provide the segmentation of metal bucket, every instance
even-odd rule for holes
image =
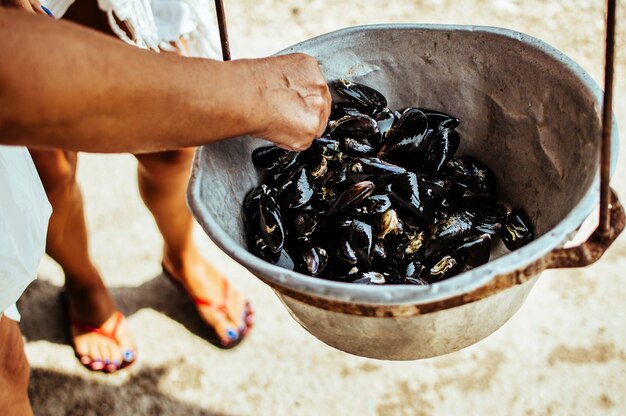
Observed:
[[[274,289],[293,317],[309,332],[327,344],[353,354],[380,359],[403,360],[426,358],[452,352],[481,340],[503,325],[521,306],[543,269],[554,267],[581,267],[598,259],[623,227],[624,213],[614,195],[612,210],[612,238],[593,237],[581,246],[561,249],[598,203],[598,167],[601,121],[599,110],[602,92],[581,68],[557,50],[536,39],[509,30],[471,26],[381,25],[349,28],[308,40],[280,53],[303,52],[317,57],[327,79],[347,78],[374,86],[387,96],[390,107],[419,106],[444,110],[460,118],[461,147],[457,154],[473,155],[494,169],[503,197],[514,204],[523,206],[534,221],[538,238],[527,246],[456,277],[428,286],[372,286],[326,281],[276,267],[250,254],[246,249],[241,207],[245,193],[259,182],[259,174],[250,161],[251,150],[266,143],[246,136],[202,147],[196,153],[188,194],[190,208],[206,232],[225,252]],[[616,127],[612,135],[613,158],[610,165],[615,166],[618,139]]]

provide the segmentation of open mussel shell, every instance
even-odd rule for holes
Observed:
[[[434,214],[433,201],[426,183],[413,172],[405,172],[396,176],[391,185],[391,195],[400,205],[414,213],[422,221],[428,223],[433,219]]]
[[[507,248],[512,251],[517,249],[525,245],[534,239],[534,234],[531,222],[524,210],[519,207],[515,207],[508,216],[505,226],[502,229],[500,233],[502,240]]]
[[[277,253],[283,248],[285,240],[285,231],[283,226],[281,213],[278,205],[274,198],[268,194],[261,192],[259,198],[260,233],[264,241],[273,253]]]
[[[343,79],[336,81],[333,85],[337,92],[345,99],[356,107],[370,114],[372,114],[382,109],[387,106],[387,101],[383,94],[376,90],[368,86]]]

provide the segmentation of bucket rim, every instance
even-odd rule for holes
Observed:
[[[210,238],[228,255],[278,292],[283,288],[288,292],[296,292],[309,297],[317,297],[337,302],[355,303],[365,305],[393,306],[431,304],[472,292],[487,285],[499,276],[506,275],[525,269],[528,265],[540,260],[572,238],[581,225],[599,204],[599,170],[595,176],[593,182],[571,211],[549,231],[523,247],[457,276],[427,286],[407,285],[361,285],[315,278],[303,274],[278,267],[255,256],[242,247],[221,227],[204,206],[201,200],[201,182],[197,174],[203,152],[208,150],[202,145],[196,152],[188,192],[188,201],[196,218]],[[499,27],[467,25],[421,24],[378,24],[347,27],[309,39],[279,51],[275,55],[299,52],[302,48],[341,37],[371,31],[408,30],[418,31],[467,32],[482,33],[504,37],[520,42],[543,53],[560,64],[580,81],[594,95],[596,105],[601,109],[603,92],[590,75],[579,65],[556,48],[539,39],[523,33]],[[611,176],[616,168],[619,137],[617,122],[613,113],[611,144]]]

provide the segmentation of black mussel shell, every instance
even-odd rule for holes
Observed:
[[[342,212],[346,212],[358,205],[371,195],[374,189],[374,183],[370,181],[361,181],[347,188],[337,199],[327,214],[331,215]]]
[[[425,254],[427,258],[435,256],[443,252],[447,252],[466,236],[472,232],[473,226],[473,217],[467,213],[454,213],[435,223],[431,231],[431,234],[426,243],[426,250]]]
[[[380,262],[385,260],[386,258],[387,253],[386,252],[386,248],[383,240],[379,239],[374,243],[374,245],[372,249],[373,259],[376,261]]]
[[[385,143],[378,153],[378,157],[407,167],[414,167],[415,159],[418,155],[420,145],[427,135],[429,131],[427,118],[419,109],[408,109],[403,113],[401,117],[392,129],[387,132]]]
[[[307,204],[311,199],[314,193],[314,189],[312,180],[306,168],[302,166],[287,178],[278,191],[279,199],[283,205],[289,208],[300,208]]]
[[[316,276],[323,271],[326,266],[328,262],[328,255],[325,249],[323,248],[311,245],[304,246],[302,253],[302,259],[305,267],[309,274]]]
[[[335,139],[343,139],[349,137],[356,137],[366,139],[374,138],[375,140],[379,140],[378,137],[380,134],[377,123],[374,119],[366,115],[362,115],[360,116],[347,116],[337,121],[334,127],[330,132],[330,136]]]
[[[410,256],[406,263],[404,269],[404,278],[406,281],[406,283],[415,284],[428,284],[428,282],[422,278],[424,274],[425,267],[422,256],[418,254]]]
[[[463,240],[462,244],[450,252],[450,255],[461,265],[467,270],[481,265],[487,263],[490,257],[491,245],[491,236],[488,234],[483,234],[478,236],[471,236],[467,237]]]
[[[356,265],[358,261],[357,255],[347,239],[340,237],[336,242],[336,246],[331,250],[331,254],[332,254],[340,260],[350,265]]]
[[[386,283],[385,276],[381,273],[373,271],[358,273],[356,279],[352,282],[359,284],[375,284],[380,285]]]
[[[371,262],[371,258],[373,242],[373,234],[371,225],[358,220],[354,220],[351,225],[349,231],[349,241],[350,245],[354,250],[358,259],[368,264]]]
[[[264,241],[273,253],[278,253],[283,247],[285,239],[285,231],[284,231],[280,209],[273,197],[265,193],[261,193],[259,198],[260,228],[261,235]]]
[[[356,157],[362,157],[373,156],[376,152],[374,148],[371,144],[366,141],[362,141],[357,139],[349,138],[345,138],[343,144],[345,151],[350,155]]]
[[[319,225],[319,221],[316,215],[312,213],[301,212],[296,215],[293,220],[293,224],[297,239],[298,238],[311,236],[315,231]]]
[[[255,149],[252,153],[252,162],[256,167],[277,173],[287,170],[296,164],[300,153],[285,150],[273,145],[270,146],[265,146]]]
[[[498,233],[501,230],[507,219],[507,210],[505,206],[501,204],[496,204],[478,212],[475,216],[474,223],[474,228],[481,232],[493,235]]]
[[[341,79],[333,84],[338,93],[348,101],[357,107],[372,114],[387,106],[387,100],[380,92],[368,86],[343,79]]]
[[[337,120],[341,118],[347,116],[356,116],[364,114],[359,110],[352,104],[347,102],[338,102],[332,104],[331,109],[330,120]]]
[[[388,131],[392,129],[397,120],[394,112],[387,108],[385,108],[373,116],[376,121],[378,125],[379,133],[380,131],[382,137],[385,137]]]
[[[423,140],[420,146],[421,171],[432,174],[438,173],[454,155],[458,148],[460,143],[460,137],[456,131],[451,129],[443,129],[434,134],[429,136]]]
[[[323,158],[330,160],[335,160],[339,158],[341,151],[341,143],[337,140],[327,137],[323,137],[314,140],[309,148],[302,153],[302,156],[309,165],[318,165]]]
[[[531,242],[534,238],[534,234],[532,224],[523,209],[519,207],[515,207],[508,216],[505,226],[501,229],[500,234],[505,245],[511,252]]]
[[[426,116],[428,120],[430,126],[434,129],[442,129],[446,128],[453,129],[459,126],[459,119],[452,116],[448,114],[438,111],[424,108],[419,108]]]
[[[366,180],[372,178],[376,178],[377,184],[386,179],[390,179],[393,177],[407,171],[402,167],[388,163],[378,158],[369,157],[367,158],[355,158],[350,165],[348,171],[347,175],[355,180]]]
[[[451,191],[452,187],[452,183],[444,179],[432,179],[422,178],[426,184],[428,188],[428,192],[433,200],[437,210],[443,210],[440,212],[443,212],[451,209],[453,203]]]
[[[366,199],[356,211],[357,213],[365,215],[381,215],[391,207],[391,202],[390,198],[386,195],[372,195]]]
[[[464,156],[458,159],[451,159],[441,171],[442,176],[450,177],[456,184],[453,191],[456,202],[467,206],[484,207],[495,204],[497,197],[496,179],[492,171],[486,166],[474,158],[468,156]]]
[[[391,184],[391,196],[400,204],[407,209],[416,214],[418,218],[424,222],[429,223],[433,218],[434,213],[432,196],[429,194],[427,185],[422,178],[411,172],[406,172],[397,176]]]

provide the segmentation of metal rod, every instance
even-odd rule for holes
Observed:
[[[604,82],[605,80],[602,120],[602,144],[600,160],[600,215],[599,224],[597,232],[601,235],[605,236],[609,234],[610,230],[610,213],[609,206],[611,202],[609,183],[610,179],[612,115],[613,76],[614,70],[615,17],[616,0],[607,0],[606,38],[605,65]]]
[[[229,43],[225,13],[222,0],[215,0],[215,5],[220,37],[222,52],[223,60],[227,61],[231,60],[230,48]]]

